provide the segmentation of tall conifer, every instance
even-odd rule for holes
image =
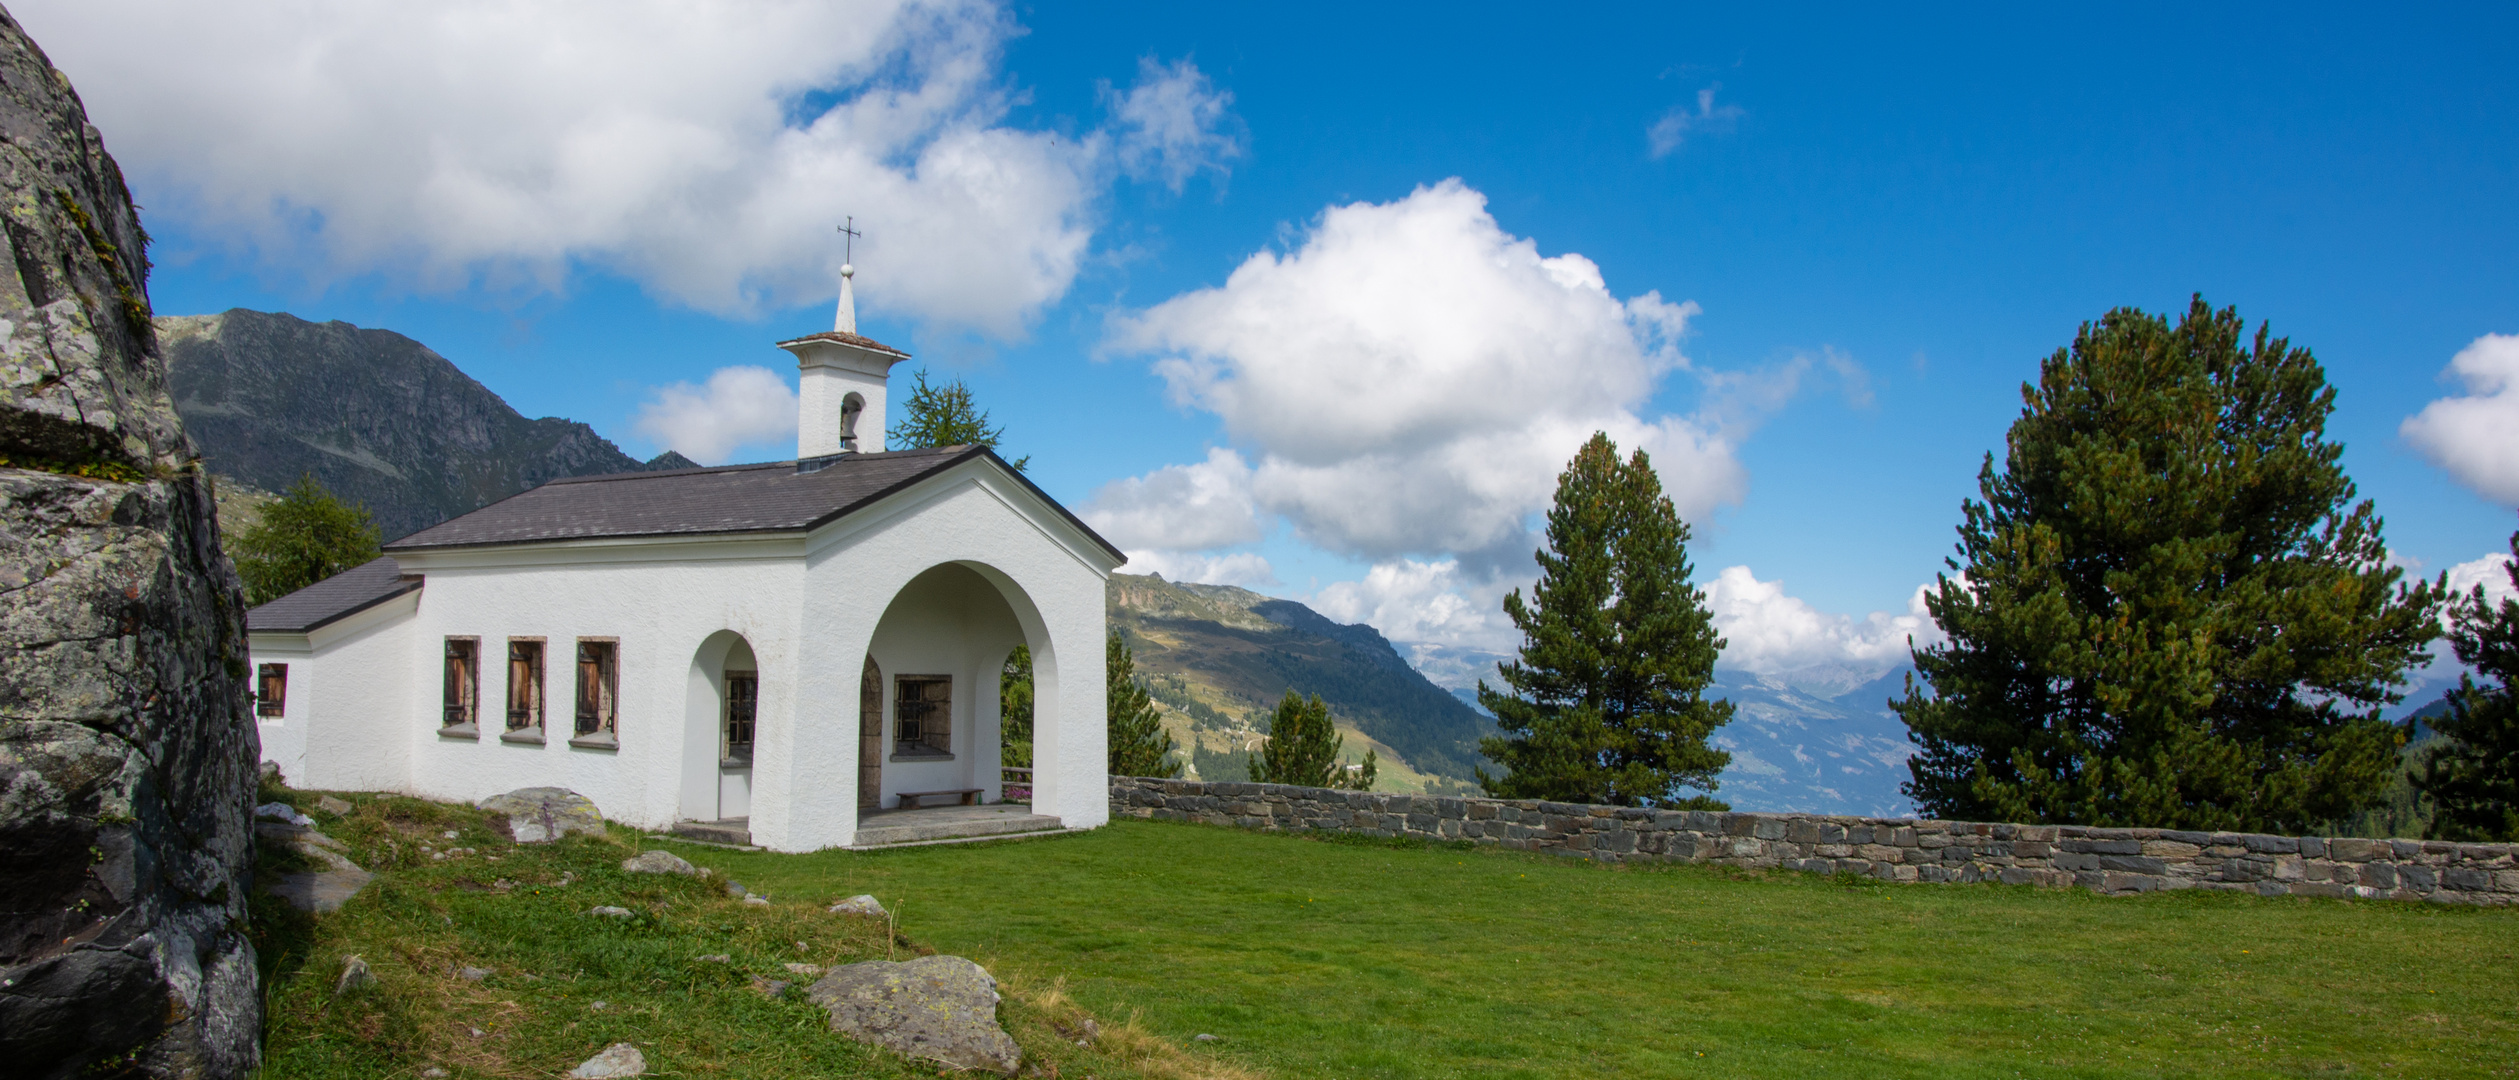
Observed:
[[[1116,630],[1107,637],[1106,651],[1107,739],[1109,775],[1166,778],[1179,777],[1182,765],[1171,757],[1176,745],[1164,729],[1148,689],[1135,675],[1133,655]]]
[[[2046,360],[2009,435],[2003,471],[1988,454],[1979,479],[1984,502],[1966,501],[1957,557],[1926,603],[1948,641],[1915,653],[1921,687],[1892,702],[1920,744],[1906,791],[1926,813],[1952,818],[2213,830],[2293,831],[2376,804],[2397,767],[2397,735],[2378,715],[2437,629],[2438,592],[2389,566],[2379,518],[2339,466],[2342,447],[2322,437],[2334,396],[2313,356],[2259,329],[2251,342],[2235,310],[2213,311],[2198,297],[2179,324],[2129,308],[2112,311]]]
[[[2484,588],[2480,587],[2453,607],[2455,624],[2450,637],[2457,658],[2487,680],[2479,684],[2472,675],[2462,676],[2459,688],[2449,694],[2450,713],[2433,721],[2435,729],[2448,738],[2430,752],[2412,778],[2416,788],[2433,799],[2438,810],[2428,834],[2429,838],[2472,841],[2519,840],[2519,701],[2514,701],[2514,688],[2519,686],[2519,599],[2505,598],[2497,606],[2488,602]],[[2510,537],[2514,561],[2503,568],[2514,586],[2519,586],[2519,532]]]
[[[1734,715],[1731,702],[1703,697],[1723,641],[1715,635],[1702,593],[1691,585],[1685,543],[1690,536],[1641,449],[1623,463],[1604,432],[1591,438],[1562,474],[1546,527],[1547,547],[1537,553],[1541,573],[1527,604],[1517,588],[1502,605],[1524,637],[1518,660],[1499,665],[1506,692],[1479,685],[1479,702],[1496,715],[1504,736],[1481,739],[1481,752],[1508,770],[1500,777],[1479,770],[1480,783],[1494,796],[1620,805],[1726,809],[1708,795],[1682,795],[1682,788],[1711,792],[1730,755],[1707,745],[1708,735]]]
[[[1369,790],[1379,769],[1373,750],[1368,750],[1360,771],[1351,775],[1341,760],[1343,737],[1338,734],[1327,704],[1317,693],[1307,699],[1289,688],[1271,717],[1269,734],[1247,764],[1250,777],[1255,782]]]

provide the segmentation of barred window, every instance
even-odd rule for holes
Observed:
[[[577,646],[577,675],[575,721],[575,735],[579,737],[609,735],[615,731],[617,691],[617,644],[609,641],[580,641]]]
[[[478,720],[479,666],[479,643],[476,638],[446,638],[443,672],[442,727],[452,728],[475,726]]]
[[[287,664],[266,663],[259,665],[256,690],[256,713],[259,718],[278,718],[284,715],[287,678]]]
[[[508,652],[507,727],[509,731],[540,730],[544,718],[544,643],[537,640],[511,640]]]
[[[895,687],[895,753],[916,756],[951,755],[951,677],[935,675],[905,675],[897,677]]]
[[[756,672],[746,671],[728,671],[725,675],[722,763],[728,765],[750,765],[753,756],[756,726],[758,684]]]

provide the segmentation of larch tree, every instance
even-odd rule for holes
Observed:
[[[914,383],[903,405],[903,419],[887,430],[887,444],[899,450],[946,446],[975,445],[997,449],[1003,437],[1003,428],[989,426],[989,413],[977,406],[973,393],[958,376],[942,384],[930,384],[925,368],[914,372]],[[1008,462],[1018,472],[1028,468],[1029,455]]]
[[[1160,715],[1145,684],[1135,675],[1133,655],[1119,633],[1113,631],[1107,638],[1106,652],[1108,773],[1113,776],[1177,778],[1183,767],[1172,755],[1176,745],[1161,724]]]
[[[2343,447],[2323,437],[2335,396],[2312,355],[2259,328],[2252,340],[2234,309],[2213,310],[2198,297],[2178,324],[2131,308],[2112,311],[2046,360],[2009,435],[2001,471],[1989,453],[1979,477],[1982,500],[1965,501],[1957,554],[1926,602],[1946,641],[1914,652],[1920,685],[1892,703],[1920,745],[1905,791],[1925,813],[1945,818],[2213,830],[2294,831],[2376,804],[2397,770],[2398,732],[2378,716],[2436,632],[2440,591],[2418,581],[2409,588],[2388,560],[2379,517],[2339,466]]]
[[[2519,702],[2514,702],[2514,685],[2519,683],[2519,598],[2506,598],[2493,605],[2481,585],[2453,605],[2450,639],[2456,658],[2473,669],[2448,696],[2450,712],[2431,723],[2446,739],[2430,751],[2412,777],[2414,787],[2432,799],[2437,810],[2427,838],[2466,841],[2519,841]],[[2510,541],[2514,560],[2503,568],[2514,586],[2519,586],[2519,532]]]
[[[1709,735],[1733,717],[1733,703],[1704,696],[1723,642],[1715,633],[1703,593],[1693,586],[1685,545],[1691,533],[1665,494],[1646,454],[1639,450],[1623,463],[1606,433],[1595,433],[1561,475],[1546,523],[1546,547],[1536,553],[1541,571],[1528,602],[1516,588],[1502,606],[1524,638],[1517,659],[1498,666],[1504,691],[1478,685],[1479,702],[1497,717],[1503,735],[1482,739],[1481,752],[1507,770],[1500,776],[1477,773],[1491,795],[1627,806],[1728,809],[1710,795],[1731,755],[1708,745]]]
[[[348,504],[331,494],[310,474],[304,475],[277,499],[262,506],[256,521],[225,542],[246,588],[247,603],[260,605],[377,558],[381,552],[381,530],[365,507]]]

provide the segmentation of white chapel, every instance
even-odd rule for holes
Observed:
[[[790,852],[858,844],[862,822],[930,802],[996,804],[1009,792],[999,755],[999,670],[1016,645],[1031,649],[1036,701],[1029,813],[1070,829],[1107,821],[1104,582],[1125,557],[986,447],[883,450],[888,372],[908,354],[856,334],[848,267],[833,330],[778,343],[799,363],[800,421],[796,461],[559,479],[388,544],[383,557],[250,611],[263,754],[294,786],[472,800],[524,787],[565,787],[589,797],[607,818],[648,829],[683,828]]]

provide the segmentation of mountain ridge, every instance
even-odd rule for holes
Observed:
[[[213,315],[165,316],[155,319],[178,412],[213,475],[258,492],[278,492],[309,473],[337,496],[366,507],[390,541],[556,478],[692,465],[670,451],[648,464],[632,458],[584,423],[555,417],[529,419],[435,351],[400,333],[337,321],[316,323],[289,315],[235,308]]]

